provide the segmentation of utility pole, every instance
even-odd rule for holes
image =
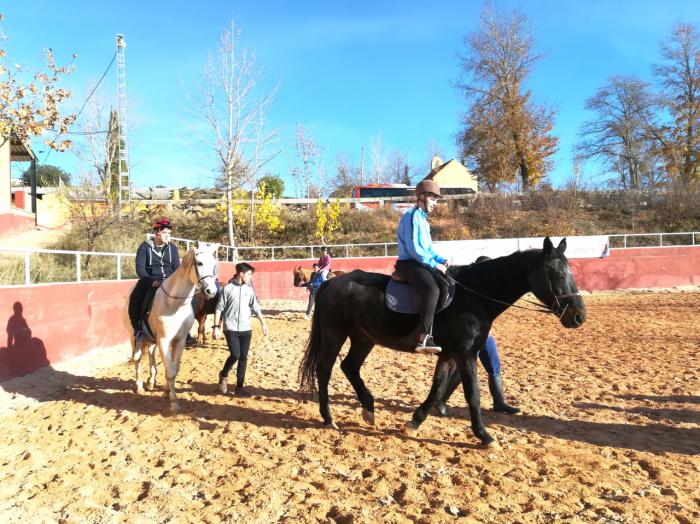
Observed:
[[[364,146],[361,146],[361,154],[360,173],[360,185],[363,185],[364,169]]]
[[[129,162],[128,151],[128,130],[126,108],[126,83],[125,60],[125,53],[126,43],[123,34],[116,34],[117,75],[118,101],[118,171],[119,203],[120,209],[125,202],[130,202],[131,198],[130,189]]]

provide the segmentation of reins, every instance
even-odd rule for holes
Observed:
[[[507,306],[534,312],[549,314],[555,314],[561,319],[568,308],[568,304],[564,306],[563,310],[559,314],[558,310],[561,306],[560,299],[576,296],[580,296],[580,292],[557,296],[554,292],[548,279],[548,283],[551,291],[554,298],[552,306],[549,307],[543,304],[525,299],[522,300],[537,307],[536,309],[507,302],[488,296],[466,286],[447,273],[442,274],[458,286],[467,291],[487,300]],[[553,307],[556,303],[557,309]]]
[[[184,297],[180,296],[172,295],[165,289],[164,283],[165,281],[159,286],[165,294],[169,297],[175,299],[185,300],[193,298],[196,292],[194,291],[192,294]],[[201,281],[207,278],[214,278],[213,274],[200,277],[196,261],[196,257],[193,257],[193,264],[195,271],[195,275],[198,277],[197,284],[195,284],[195,289],[196,291],[196,287],[201,284]]]

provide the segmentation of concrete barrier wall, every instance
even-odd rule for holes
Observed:
[[[44,366],[84,354],[92,349],[117,345],[127,340],[127,332],[122,323],[125,298],[135,281],[56,284],[41,285],[26,287],[5,287],[0,293],[0,318],[5,322],[7,339],[0,341],[0,380],[30,373]]]
[[[86,283],[52,284],[24,287],[0,287],[0,320],[6,323],[7,340],[0,340],[0,380],[30,373],[41,367],[83,354],[93,349],[114,346],[126,341],[127,333],[122,323],[125,300],[133,284],[134,280]],[[700,285],[700,247],[680,247],[619,250],[613,250],[609,258],[571,260],[571,267],[580,289],[591,291],[602,290]],[[310,267],[313,260],[251,262],[257,270],[253,281],[260,300],[281,299],[305,300],[308,295],[305,289],[292,287],[292,270],[298,265]],[[333,268],[347,271],[358,268],[364,270],[391,273],[395,260],[392,256],[357,259],[333,259]],[[222,263],[219,276],[224,283],[233,275],[235,264]]]

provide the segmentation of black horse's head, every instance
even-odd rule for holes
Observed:
[[[543,256],[542,263],[537,265],[531,272],[528,277],[531,290],[537,298],[549,307],[560,319],[563,326],[569,328],[576,328],[581,326],[586,318],[585,305],[581,297],[564,253],[566,249],[566,238],[562,239],[559,245],[555,248],[550,238],[546,236],[543,246]]]

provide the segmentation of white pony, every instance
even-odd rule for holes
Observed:
[[[216,276],[218,272],[218,263],[216,255],[219,244],[209,244],[199,243],[197,248],[190,248],[184,256],[179,268],[161,283],[155,294],[148,318],[149,326],[156,340],[156,344],[145,340],[137,346],[132,328],[128,318],[128,296],[125,319],[125,323],[129,332],[132,346],[132,359],[135,363],[136,377],[135,389],[138,394],[144,393],[143,382],[140,377],[140,368],[143,349],[148,348],[150,371],[146,390],[154,390],[156,378],[156,366],[155,351],[158,346],[165,371],[167,385],[166,396],[169,396],[171,412],[175,413],[180,411],[175,390],[175,379],[178,373],[187,335],[192,327],[194,316],[191,302],[196,287],[200,287],[208,299],[216,295]]]

